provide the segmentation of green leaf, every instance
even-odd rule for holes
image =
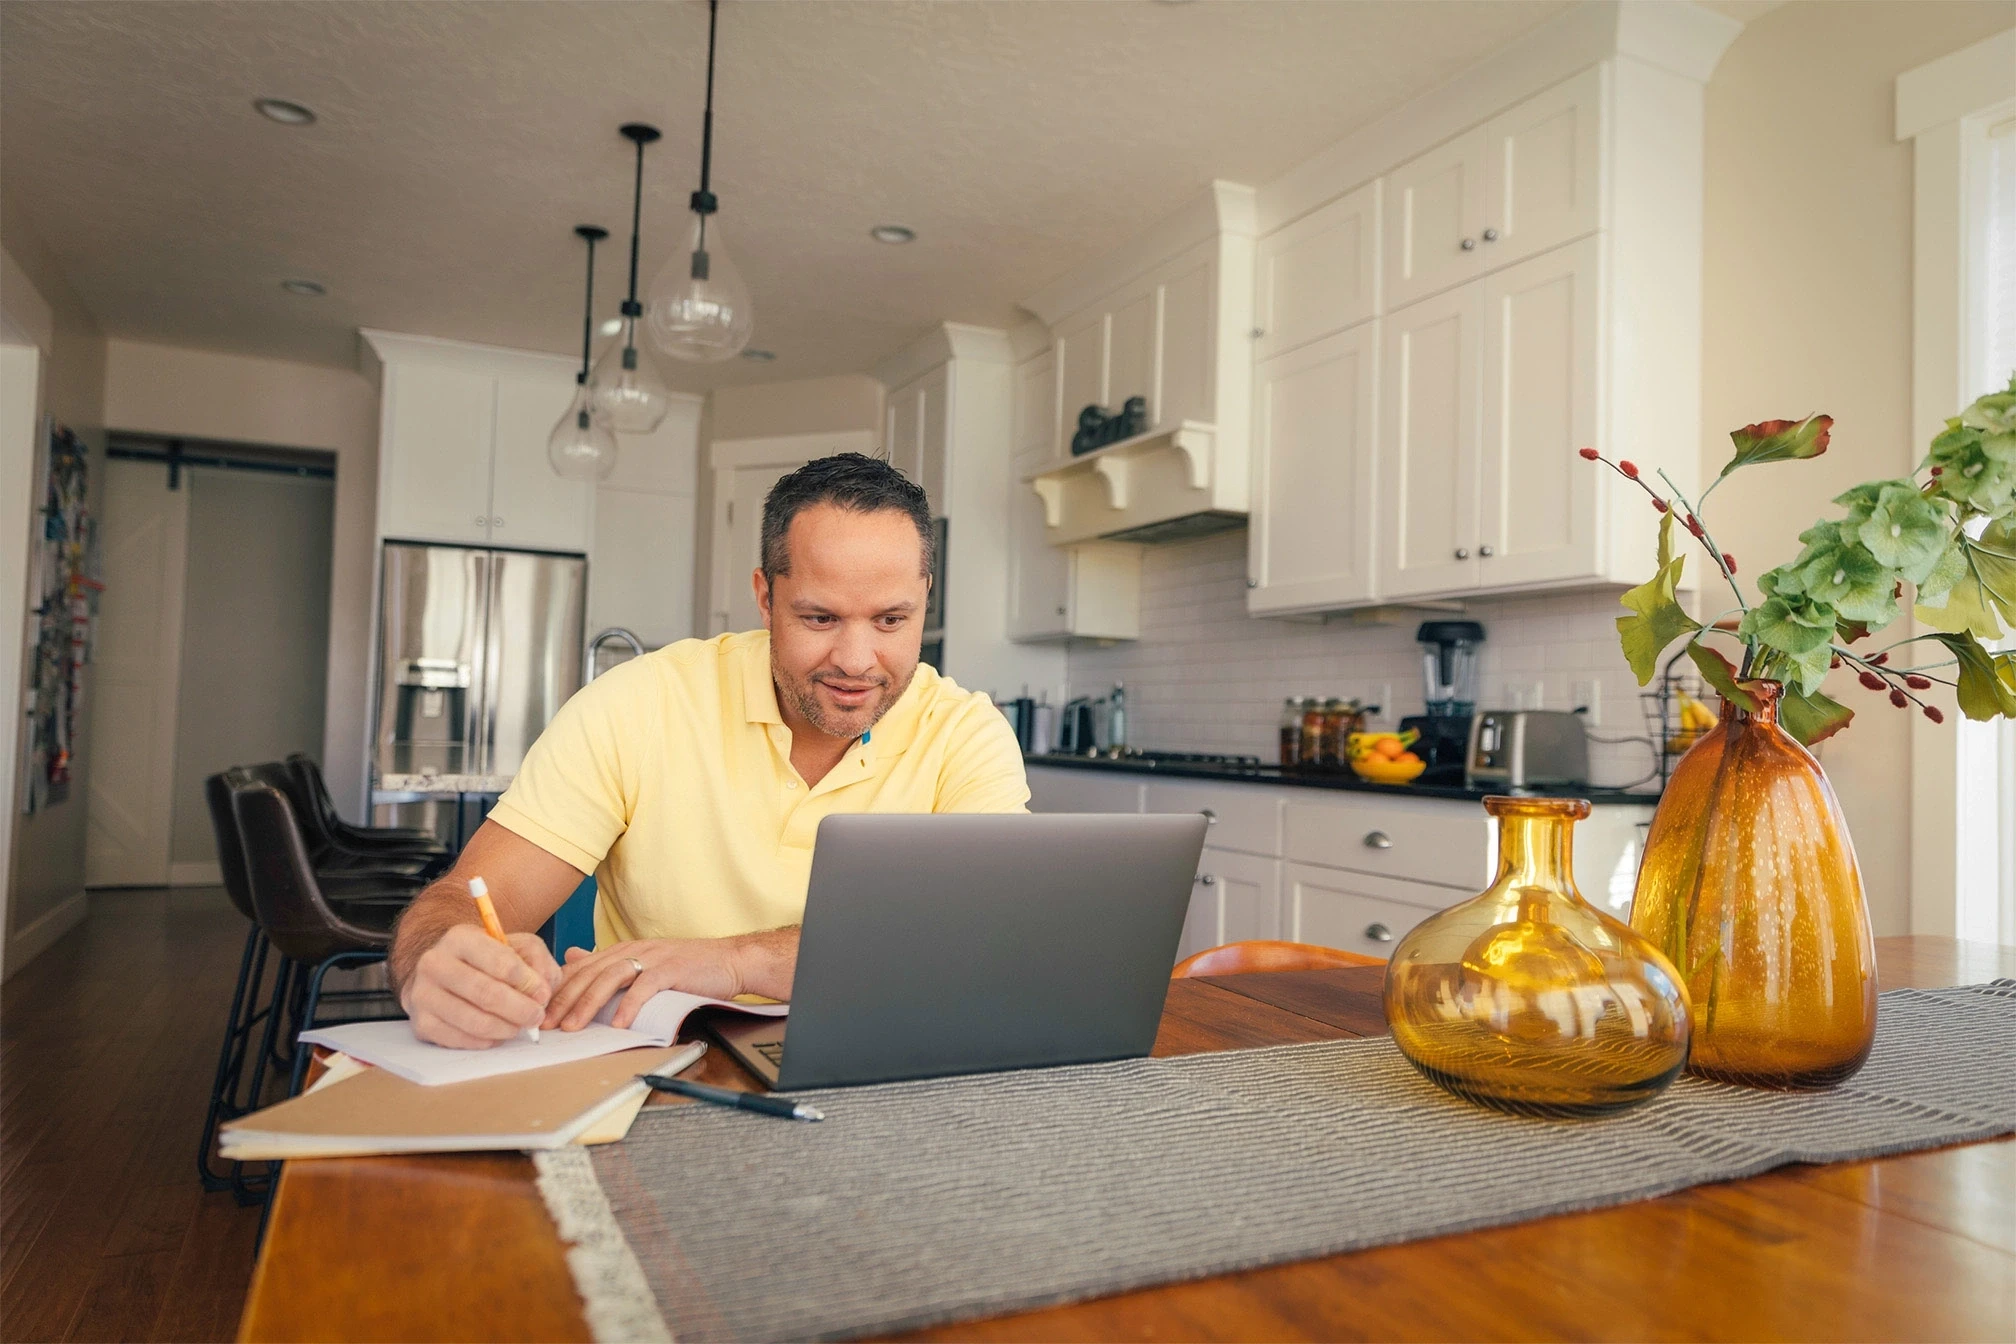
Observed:
[[[1674,514],[1670,508],[1662,513],[1658,533],[1657,566],[1662,572],[1674,557],[1673,538]]]
[[[1917,584],[1916,600],[1919,605],[1943,606],[1945,597],[1956,583],[1969,576],[1966,539],[1961,535],[1954,537],[1926,577]]]
[[[1847,727],[1854,717],[1854,711],[1818,691],[1810,693],[1788,686],[1780,699],[1778,716],[1781,726],[1804,745],[1811,746]]]
[[[1908,582],[1917,583],[1930,573],[1950,540],[1953,529],[1944,510],[1930,502],[1909,480],[1882,483],[1877,502],[1866,519],[1855,529],[1855,535],[1876,561]]]
[[[1959,634],[1969,634],[1990,640],[1999,639],[2002,633],[2001,624],[1979,577],[1970,569],[1937,603],[1920,601],[1914,606],[1918,619],[1935,630]]]
[[[1719,651],[1696,641],[1689,644],[1687,651],[1707,684],[1732,704],[1746,711],[1755,712],[1758,702],[1737,678],[1737,670]]]
[[[1992,655],[1975,639],[1964,632],[1936,636],[1955,656],[1958,662],[1957,701],[1962,713],[1974,720],[1987,720],[1999,717],[2016,717],[2016,686],[2004,677],[2006,655]]]
[[[1996,517],[2005,514],[2016,501],[2016,431],[1988,431],[1961,423],[1957,418],[1933,440],[1926,464],[1939,469],[1934,492],[1981,513]]]
[[[1730,437],[1736,448],[1736,454],[1720,473],[1723,477],[1740,467],[1770,462],[1817,457],[1827,449],[1833,418],[1827,415],[1814,415],[1798,421],[1776,420],[1749,425],[1731,432]]]
[[[1895,618],[1897,611],[1894,595],[1895,574],[1855,538],[1854,534],[1845,524],[1835,527],[1810,529],[1806,535],[1814,538],[1797,562],[1801,590],[1807,598],[1834,607],[1839,617],[1878,628]]]
[[[1748,611],[1738,627],[1738,635],[1794,656],[1828,646],[1837,620],[1833,609],[1804,596],[1791,598],[1775,594]]]
[[[1975,576],[1983,587],[1987,600],[1995,606],[2006,621],[2016,625],[2016,519],[2002,519],[1991,523],[1968,549],[1967,557]]]
[[[2008,389],[2002,392],[1985,394],[1964,410],[1958,418],[1959,424],[1991,433],[2016,432],[2016,373],[2012,373]]]
[[[1619,601],[1636,614],[1616,619],[1622,649],[1641,686],[1648,684],[1657,671],[1658,655],[1675,639],[1702,628],[1677,602],[1676,590],[1686,557],[1678,556],[1663,564],[1652,579],[1623,593]]]

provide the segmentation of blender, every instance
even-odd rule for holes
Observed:
[[[1402,720],[1401,730],[1417,730],[1420,736],[1413,749],[1428,764],[1420,782],[1462,785],[1471,721],[1475,710],[1478,649],[1486,636],[1482,625],[1474,621],[1439,620],[1424,622],[1417,631],[1417,641],[1422,645],[1425,714]]]

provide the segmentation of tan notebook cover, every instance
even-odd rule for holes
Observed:
[[[571,1143],[609,1114],[643,1098],[635,1075],[654,1071],[690,1048],[673,1046],[622,1051],[579,1061],[454,1084],[424,1086],[373,1068],[226,1124],[219,1132],[220,1154],[228,1160],[269,1160],[315,1156],[549,1148]]]

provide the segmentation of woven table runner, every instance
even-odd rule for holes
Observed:
[[[1814,1094],[1756,1091],[1685,1077],[1649,1104],[1600,1120],[1550,1120],[1507,1115],[1460,1102],[1424,1081],[1385,1037],[808,1092],[829,1117],[822,1125],[779,1121],[702,1105],[647,1108],[622,1144],[536,1153],[540,1186],[564,1240],[597,1339],[778,1340],[884,1332],[1098,1296],[1145,1286],[1633,1201],[1793,1163],[1854,1160],[2016,1131],[2016,980],[1881,995],[1877,1044],[1864,1070],[1839,1089]]]

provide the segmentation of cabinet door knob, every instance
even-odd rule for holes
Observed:
[[[489,520],[487,516],[479,515],[474,518],[475,525],[480,527],[489,525]]]
[[[1473,251],[1477,245],[1475,239],[1466,237],[1461,240],[1460,246],[1463,251]]]
[[[1055,613],[1057,616],[1062,617],[1067,615],[1067,608],[1064,606],[1057,606]]]
[[[1216,884],[1217,880],[1214,874],[1206,873],[1200,873],[1195,879],[1196,884],[1208,887]]]
[[[1383,923],[1376,922],[1367,926],[1363,935],[1369,940],[1377,942],[1389,942],[1393,940],[1393,934],[1390,928]]]
[[[1207,827],[1217,824],[1219,817],[1215,810],[1207,807],[1200,810],[1200,815],[1207,821]]]
[[[1255,326],[1250,331],[1251,338],[1256,339],[1263,338],[1266,334],[1266,328]]]
[[[1482,233],[1482,237],[1485,242],[1495,242],[1501,237],[1499,230],[1494,227],[1487,227]]]
[[[490,520],[492,527],[501,527],[505,525],[505,519],[501,516],[493,516]]]
[[[1479,552],[1480,557],[1488,558],[1494,555],[1494,549],[1490,544],[1480,545]]]
[[[1469,558],[1469,552],[1467,548],[1459,547],[1454,550],[1454,558],[1458,560],[1465,560]]]
[[[1384,832],[1377,829],[1366,834],[1363,840],[1364,845],[1369,848],[1381,850],[1390,849],[1392,845],[1392,839]]]
[[[1257,589],[1259,586],[1259,580],[1250,577],[1245,580],[1247,589]]]

